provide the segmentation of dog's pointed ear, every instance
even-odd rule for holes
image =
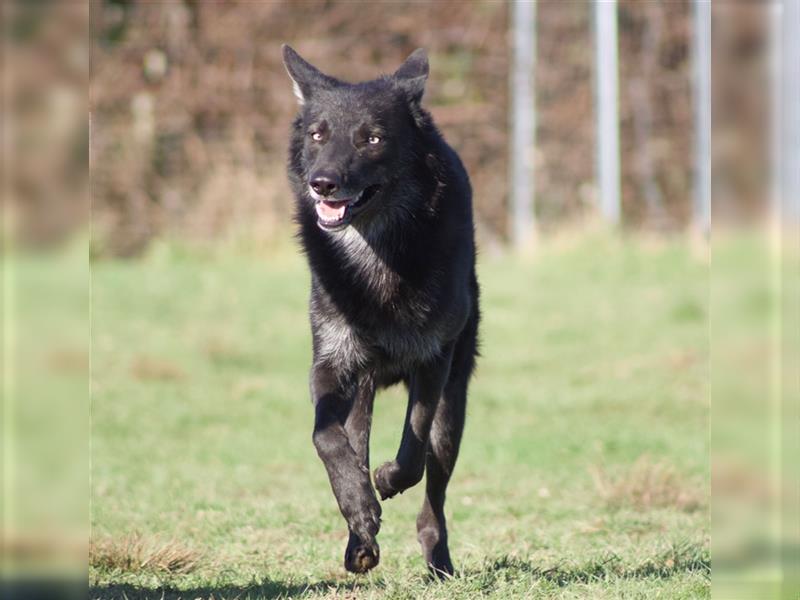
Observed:
[[[319,71],[319,70],[305,60],[293,49],[288,44],[282,44],[282,52],[284,65],[293,83],[293,91],[300,105],[303,105],[306,101],[313,93],[314,89],[328,87],[330,87],[335,84],[335,80]]]
[[[422,47],[413,52],[397,70],[393,76],[402,89],[403,88],[411,101],[417,104],[421,102],[429,72],[429,65],[427,53]]]

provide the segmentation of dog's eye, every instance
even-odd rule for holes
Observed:
[[[319,132],[313,132],[311,135],[312,140],[316,141],[320,141],[323,139],[323,135]]]
[[[376,136],[370,136],[368,139],[368,143],[374,145],[379,143],[382,141],[380,137]]]

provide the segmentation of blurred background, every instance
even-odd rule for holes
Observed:
[[[285,176],[286,143],[296,104],[279,54],[287,42],[321,70],[350,82],[393,71],[417,46],[427,48],[432,66],[424,103],[471,173],[484,291],[483,358],[474,388],[464,453],[452,490],[455,552],[464,559],[462,577],[443,597],[494,593],[499,597],[708,597],[712,549],[719,597],[791,597],[800,537],[797,456],[800,235],[800,0],[767,1],[425,2],[114,0],[3,2],[3,573],[64,573],[64,561],[85,575],[85,529],[90,523],[89,575],[93,597],[148,597],[158,588],[193,597],[332,595],[359,589],[330,567],[340,560],[339,518],[311,444],[305,377],[311,350],[306,321],[307,271],[292,241],[292,199]],[[426,594],[410,529],[418,503],[411,492],[393,504],[381,537],[391,550],[376,595]],[[376,414],[374,448],[379,461],[396,449],[404,402],[394,391]]]
[[[16,56],[13,86],[17,118],[38,108],[44,121],[62,125],[51,129],[45,154],[69,158],[74,171],[86,161],[83,120],[76,117],[86,92],[60,85],[36,95],[37,83],[72,71],[88,73],[87,49],[75,50],[74,35],[91,26],[91,76],[90,80],[92,209],[58,201],[61,196],[21,168],[36,161],[18,160],[15,181],[27,201],[20,209],[25,237],[41,242],[92,222],[93,256],[135,256],[160,237],[214,240],[238,236],[267,244],[284,235],[292,205],[284,171],[287,130],[296,108],[280,58],[280,44],[290,42],[311,62],[345,80],[360,80],[391,71],[417,46],[428,48],[433,66],[425,102],[450,142],[460,152],[473,180],[478,231],[484,243],[492,247],[514,241],[515,206],[528,205],[526,227],[546,232],[589,220],[601,213],[629,229],[677,233],[694,224],[706,229],[703,204],[709,203],[703,171],[710,148],[710,94],[714,90],[714,161],[726,199],[725,211],[747,218],[762,213],[770,156],[770,57],[772,3],[715,3],[715,36],[700,21],[711,5],[689,1],[601,3],[422,2],[409,7],[402,2],[145,2],[105,0],[88,4],[23,3],[12,38],[37,43],[37,51]],[[514,169],[528,170],[526,192],[514,187]],[[611,30],[600,32],[595,23],[612,13]],[[712,40],[717,62],[709,78]],[[60,11],[71,18],[52,20],[52,11]],[[611,186],[601,189],[604,167]]]
[[[514,3],[481,0],[470,2],[426,2],[409,6],[401,2],[97,2],[92,4],[93,54],[91,92],[94,253],[127,256],[138,254],[154,239],[164,235],[211,239],[241,235],[265,242],[283,235],[291,213],[291,198],[284,173],[287,127],[297,109],[281,63],[280,44],[290,43],[322,70],[352,82],[393,71],[416,46],[429,49],[432,71],[425,102],[449,141],[460,152],[473,181],[478,230],[485,243],[504,244],[512,235],[510,224],[513,115],[510,78],[514,64]],[[624,0],[617,5],[619,90],[618,94],[621,220],[626,227],[671,232],[684,230],[692,221],[696,139],[694,9],[692,2],[643,2]],[[536,218],[542,230],[551,230],[595,216],[599,199],[596,172],[598,102],[595,88],[596,50],[593,21],[596,6],[580,2],[540,2],[530,22],[518,24],[532,40],[536,58],[529,71],[532,104],[524,109],[535,112],[535,142],[527,161],[533,173]],[[758,57],[768,24],[765,7],[744,7],[730,16],[736,31],[731,51]],[[763,112],[765,86],[753,86],[735,109],[740,119]],[[757,129],[737,151],[749,153],[739,163],[756,165],[763,155],[764,129]],[[736,175],[752,187],[753,173],[741,172]]]

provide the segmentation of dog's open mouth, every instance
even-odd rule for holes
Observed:
[[[317,200],[315,206],[319,226],[328,230],[334,230],[342,228],[349,224],[354,216],[360,211],[375,194],[381,186],[373,185],[367,187],[354,197],[339,200],[322,198]]]

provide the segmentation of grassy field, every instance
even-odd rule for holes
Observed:
[[[482,257],[479,274],[483,290],[482,356],[472,387],[462,453],[449,491],[448,514],[457,577],[443,583],[428,580],[415,537],[415,515],[421,503],[421,486],[384,503],[380,566],[365,577],[348,576],[341,567],[347,533],[311,441],[312,412],[307,389],[310,342],[306,313],[308,277],[301,257],[291,250],[269,254],[224,250],[205,253],[164,244],[140,262],[96,262],[92,274],[92,545],[90,559],[90,598],[475,598],[709,598],[710,563],[708,545],[707,266],[679,242],[624,241],[597,236],[578,241],[552,243],[531,259]],[[376,402],[372,447],[373,466],[395,455],[406,404],[400,389],[383,392]]]

